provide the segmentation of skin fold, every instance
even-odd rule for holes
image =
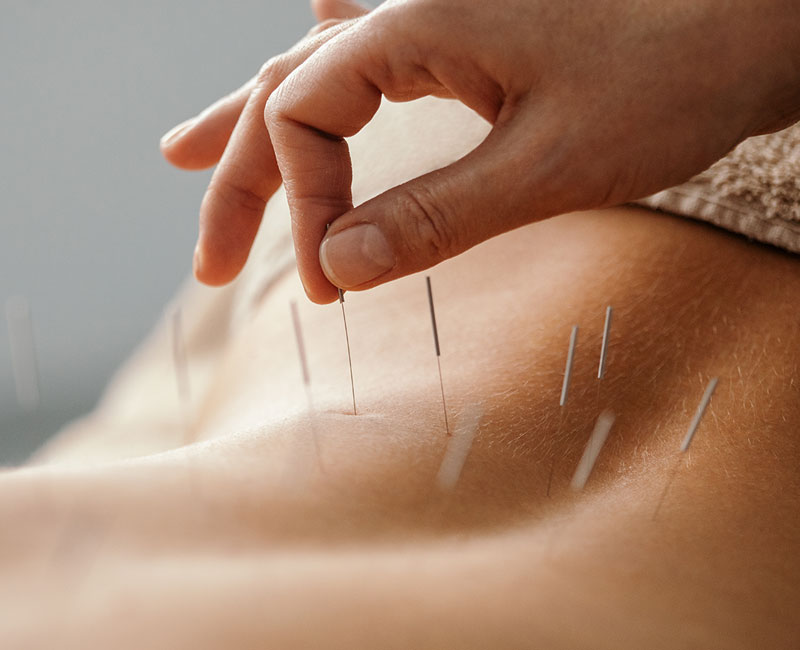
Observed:
[[[481,405],[481,425],[454,493],[438,492],[433,480],[447,444],[423,278],[417,275],[368,293],[346,295],[359,413],[353,417],[340,310],[300,303],[313,384],[314,416],[308,415],[286,301],[303,295],[295,273],[288,272],[253,302],[253,315],[219,353],[193,414],[193,444],[183,447],[179,416],[157,435],[158,399],[133,428],[112,426],[145,371],[134,363],[99,413],[44,451],[33,465],[0,476],[3,580],[0,637],[4,647],[45,647],[57,636],[64,647],[316,647],[791,648],[800,638],[794,615],[798,606],[797,441],[797,347],[800,331],[790,305],[800,286],[797,258],[705,226],[633,208],[568,215],[513,232],[436,268],[432,276],[442,348],[442,367],[451,425],[456,431],[469,403]],[[567,486],[598,412],[608,407],[619,415],[585,491],[573,494]],[[720,376],[719,386],[688,454],[677,450],[709,377]],[[563,413],[557,403],[571,324],[581,324],[571,396]],[[615,306],[607,375],[600,385],[595,376],[606,304]],[[142,445],[131,459],[114,458],[132,437]],[[86,461],[92,448],[105,452],[107,460]]]

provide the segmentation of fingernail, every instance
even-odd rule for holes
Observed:
[[[165,147],[170,145],[179,139],[195,122],[196,118],[192,118],[181,123],[174,127],[164,135],[162,137],[160,141],[161,146]]]
[[[375,224],[361,224],[346,229],[324,239],[320,248],[320,260],[323,270],[330,281],[336,286],[343,289],[355,287],[372,280],[395,266],[395,256],[381,230]]]

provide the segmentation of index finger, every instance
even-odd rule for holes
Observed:
[[[322,43],[350,27],[353,21],[340,21],[302,41],[285,54],[273,58],[264,65],[255,79],[254,87],[243,109],[211,180],[200,209],[200,230],[195,257],[195,274],[202,282],[213,285],[225,284],[234,278],[245,264],[260,224],[266,203],[280,185],[281,181],[271,143],[263,118],[264,105],[272,92],[287,75],[310,56]]]
[[[311,300],[321,303],[333,301],[339,294],[323,273],[319,260],[318,249],[328,224],[353,208],[351,191],[352,165],[345,138],[354,135],[369,122],[379,108],[382,94],[393,100],[410,100],[441,91],[442,87],[420,64],[409,62],[399,68],[383,58],[391,40],[386,33],[386,21],[376,21],[374,12],[354,28],[335,37],[287,77],[270,98],[265,109],[265,118],[286,190],[291,215],[298,269],[306,291]]]

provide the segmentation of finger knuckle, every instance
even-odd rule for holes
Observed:
[[[257,86],[270,88],[275,86],[282,79],[281,71],[283,67],[283,58],[281,54],[270,58],[260,68],[256,77]]]
[[[227,209],[257,214],[263,213],[267,198],[257,191],[243,184],[227,180],[221,181],[214,182],[209,188],[209,192],[215,195],[224,204]]]
[[[281,118],[285,111],[285,102],[280,85],[270,96],[265,103],[264,112],[264,121],[271,135],[274,129],[280,124]]]
[[[426,187],[407,187],[399,196],[398,225],[404,240],[411,250],[412,255],[421,255],[425,259],[446,259],[458,253],[458,238],[453,217],[453,212],[440,195],[436,195]]]

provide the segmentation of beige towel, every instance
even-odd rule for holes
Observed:
[[[705,171],[683,184],[660,192],[635,203],[684,216],[703,220],[762,242],[768,243],[800,254],[800,123],[777,133],[751,138],[742,143],[727,156]]]

